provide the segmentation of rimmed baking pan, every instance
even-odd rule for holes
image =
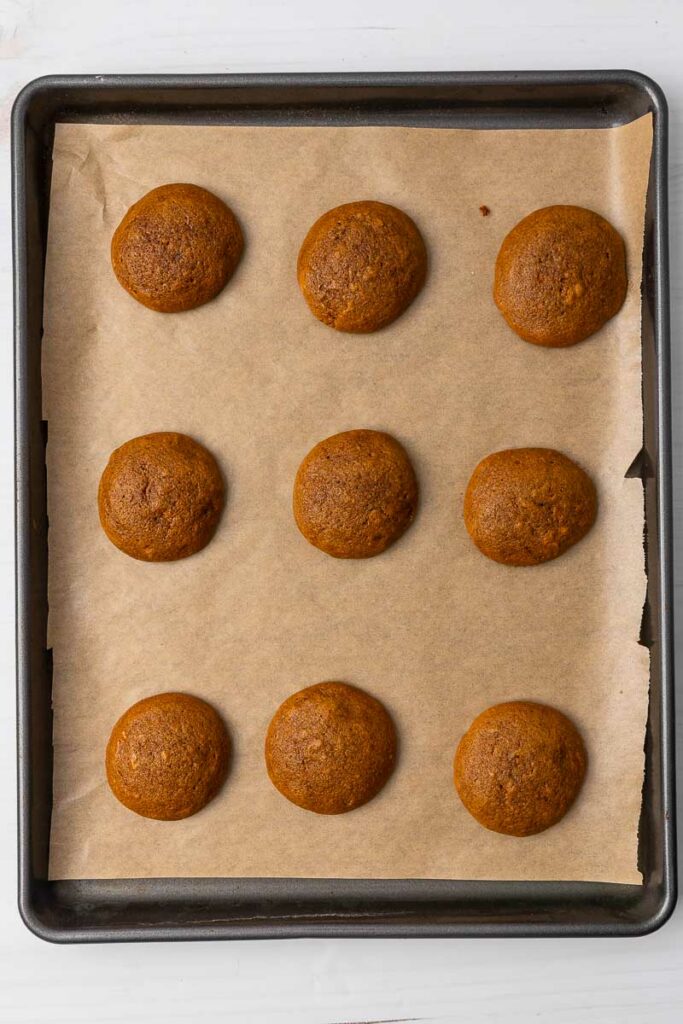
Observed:
[[[667,116],[665,99],[654,82],[632,71],[576,72],[209,76],[79,76],[42,78],[26,86],[16,101],[12,117],[15,296],[16,394],[19,830],[19,907],[26,924],[39,936],[58,942],[160,939],[326,936],[452,936],[639,935],[658,928],[671,914],[676,900],[674,801],[670,419],[666,178],[667,168]],[[41,352],[43,284],[54,124],[60,121],[181,124],[396,125],[487,129],[609,127],[628,122],[650,111],[654,117],[654,142],[646,210],[642,314],[644,435],[642,452],[628,473],[642,478],[645,492],[648,589],[640,641],[651,651],[651,680],[639,849],[643,886],[592,883],[184,878],[62,881],[47,881],[52,788],[51,653],[46,647],[47,603],[46,425],[41,421]]]

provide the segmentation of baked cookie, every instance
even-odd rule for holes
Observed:
[[[625,248],[622,238],[609,222],[594,212],[577,206],[558,205],[537,210],[520,221],[504,239],[496,260],[494,286],[495,302],[511,328],[527,342],[548,347],[566,347],[581,341],[598,331],[622,307],[627,291]]]
[[[214,194],[196,185],[181,183],[164,185],[149,192],[129,209],[113,235],[111,246],[111,260],[116,277],[124,289],[143,305],[160,312],[177,312],[192,309],[209,301],[219,293],[234,273],[243,249],[243,235],[238,222],[230,208]]]
[[[224,503],[224,486],[216,460],[203,446],[182,433],[160,432],[133,438],[112,453],[100,480],[98,498],[100,522],[109,540],[122,551],[134,558],[147,561],[171,561],[192,555],[206,545],[214,534]]]
[[[293,494],[293,510],[298,529],[311,544],[336,558],[367,558],[381,553],[402,535],[415,518],[419,486],[404,447],[388,434],[374,430],[358,429],[336,434],[318,443],[303,460],[296,475]]]
[[[309,230],[299,253],[297,271],[299,285],[312,312],[320,321],[342,332],[365,333],[375,331],[395,320],[410,304],[423,286],[427,269],[427,254],[421,234],[410,217],[396,207],[375,201],[359,201],[338,206],[321,216]]]
[[[114,725],[106,750],[106,772],[109,785],[116,798],[129,809],[144,817],[165,820],[175,820],[187,817],[202,809],[217,793],[226,776],[229,762],[230,746],[226,728],[216,711],[201,699],[182,693],[169,692],[151,696],[132,705]]]
[[[558,451],[545,448],[517,448],[492,453],[480,462],[471,476],[464,498],[464,521],[471,538],[483,554],[500,563],[517,566],[535,565],[556,558],[584,537],[591,527],[597,514],[597,495],[592,480],[576,463]]]
[[[290,801],[303,808],[322,814],[337,814],[352,810],[373,798],[388,780],[396,761],[397,739],[391,717],[380,702],[360,689],[338,682],[324,682],[296,692],[281,704],[270,723],[265,741],[265,756],[268,773],[275,787]]]
[[[580,734],[568,718],[552,707],[538,703],[517,701],[496,705],[486,710],[475,719],[459,743],[454,760],[454,783],[464,806],[481,825],[492,831],[520,837],[539,833],[557,823],[566,813],[574,801],[583,783],[587,765],[587,754]]]

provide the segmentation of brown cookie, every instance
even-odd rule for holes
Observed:
[[[100,522],[107,536],[113,544],[130,556],[144,561],[171,561],[189,556],[203,548],[214,534],[224,503],[224,486],[216,460],[203,446],[182,433],[160,432],[133,438],[113,452],[100,480],[98,498]]]
[[[480,551],[497,562],[517,566],[535,565],[556,558],[584,537],[591,527],[597,514],[597,495],[592,480],[576,463],[558,451],[545,448],[519,448],[496,452],[483,459],[472,473],[464,498],[464,521],[470,536]]]
[[[226,728],[216,711],[201,699],[182,693],[169,692],[151,696],[132,705],[114,725],[106,750],[106,772],[109,785],[116,798],[129,809],[144,817],[163,820],[175,820],[187,817],[202,809],[217,793],[226,776],[229,762],[230,746]]]
[[[459,743],[454,760],[454,783],[464,806],[481,825],[492,831],[520,837],[538,833],[557,823],[566,813],[574,801],[583,783],[587,765],[587,754],[580,734],[568,718],[552,707],[538,703],[517,701],[497,705],[486,710],[475,719]]]
[[[265,742],[265,756],[268,773],[275,787],[294,804],[320,814],[337,814],[352,810],[373,798],[385,784],[392,772],[396,760],[397,740],[393,722],[382,704],[364,691],[340,682],[324,682],[296,692],[281,704],[270,723]]]
[[[548,347],[566,347],[581,341],[598,331],[622,307],[627,289],[625,250],[623,239],[610,223],[594,212],[580,207],[558,205],[537,210],[520,221],[504,239],[496,261],[494,287],[495,302],[511,328],[527,342]]]
[[[311,544],[337,558],[367,558],[381,553],[402,535],[414,519],[417,507],[418,487],[413,468],[403,447],[388,434],[372,430],[358,429],[336,434],[318,443],[303,460],[296,475],[293,496],[293,510],[298,529]]]
[[[192,309],[209,301],[219,293],[234,273],[243,249],[243,235],[238,222],[230,208],[214,194],[196,185],[180,183],[164,185],[147,193],[129,209],[113,235],[111,246],[111,259],[115,274],[122,287],[138,301],[152,310],[171,313]]]
[[[321,216],[309,230],[299,253],[297,271],[299,285],[312,312],[320,321],[340,331],[354,333],[370,333],[392,322],[409,306],[424,284],[427,268],[427,254],[421,234],[410,217],[396,207],[375,201],[359,201],[338,206]]]

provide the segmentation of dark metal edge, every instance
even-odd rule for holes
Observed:
[[[659,441],[658,488],[661,625],[660,653],[662,688],[660,712],[662,716],[660,765],[662,772],[664,855],[664,894],[661,902],[649,919],[643,922],[641,934],[649,934],[663,926],[673,913],[677,900],[675,748],[674,666],[673,529],[671,425],[671,394],[668,211],[668,105],[661,87],[651,79],[636,73],[631,73],[633,83],[648,92],[654,111],[653,165],[655,200],[655,331],[657,352],[658,436]]]
[[[23,129],[26,108],[38,86],[36,80],[24,89],[15,102],[11,117],[12,171],[12,256],[13,260],[15,411],[15,603],[16,616],[15,637],[17,687],[17,777],[18,799],[18,907],[23,921],[34,934],[39,935],[41,927],[31,901],[30,882],[31,860],[29,826],[29,812],[31,789],[29,733],[28,725],[29,681],[27,658],[29,612],[27,598],[29,567],[26,546],[26,525],[28,513],[28,458],[25,441],[28,429],[28,397],[25,376],[25,301],[24,272],[26,248],[25,241],[26,227],[23,186],[25,167]]]
[[[282,85],[378,86],[471,85],[542,85],[624,83],[648,94],[659,115],[667,106],[663,90],[653,79],[643,73],[628,69],[585,69],[581,70],[531,70],[462,72],[458,71],[388,72],[315,72],[293,73],[288,72],[208,74],[53,74],[37,77],[26,84],[17,95],[12,116],[23,116],[27,105],[37,93],[55,88],[65,88],[86,90],[96,86],[128,86],[138,88],[153,87],[169,89],[190,86],[213,88],[256,85],[268,87]]]
[[[315,937],[462,937],[641,936],[655,931],[670,918],[676,903],[673,631],[671,404],[670,400],[669,287],[667,220],[667,103],[660,85],[643,73],[627,70],[574,71],[329,73],[202,75],[48,75],[29,82],[17,96],[12,111],[12,203],[15,327],[16,591],[18,804],[18,905],[23,922],[39,938],[58,943],[88,942]],[[649,917],[639,922],[613,922],[589,926],[560,923],[446,924],[430,926],[418,923],[295,919],[232,924],[103,929],[49,927],[42,922],[32,901],[29,845],[30,757],[28,726],[29,681],[25,654],[28,635],[28,560],[24,528],[28,507],[28,470],[25,440],[28,420],[25,380],[23,267],[26,253],[23,178],[25,167],[23,132],[26,115],[36,94],[56,88],[86,90],[94,85],[175,88],[191,85],[207,88],[238,86],[319,85],[398,86],[471,84],[512,85],[598,84],[623,82],[648,95],[655,117],[653,156],[656,214],[656,330],[659,458],[658,473],[661,620],[662,720],[661,768],[664,806],[669,809],[662,824],[664,843],[664,888],[662,900]]]

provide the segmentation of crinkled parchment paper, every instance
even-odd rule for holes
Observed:
[[[645,591],[642,484],[624,475],[642,445],[640,288],[644,209],[653,129],[649,117],[611,130],[487,131],[376,127],[304,128],[59,125],[55,139],[46,282],[43,385],[48,428],[50,646],[54,649],[54,801],[50,869],[52,878],[155,876],[283,876],[640,881],[636,858],[648,689],[648,651],[637,643]],[[605,215],[626,237],[630,286],[624,309],[594,338],[568,350],[546,350],[522,342],[508,329],[490,297],[495,255],[506,232],[526,213],[553,202],[585,205]],[[544,834],[522,840],[486,832],[465,812],[452,787],[452,757],[459,738],[477,712],[493,703],[518,697],[549,702],[569,714],[583,730],[591,758],[582,796],[564,821]],[[270,716],[290,692],[326,678],[356,683],[386,702],[400,731],[400,764],[377,799],[347,816],[318,817],[289,804],[270,784],[263,764],[263,738]],[[338,334],[313,319],[296,285],[297,248],[312,222],[332,205],[370,197],[399,205],[418,222],[432,262],[426,288],[404,317],[369,337]],[[111,450],[135,435],[158,430],[184,431],[205,443],[221,462],[228,484],[228,505],[215,540],[197,556],[170,565],[137,563],[112,547],[98,524],[97,482]],[[141,307],[117,285],[108,259],[111,234],[128,207],[148,189],[172,180],[194,182],[215,191],[235,209],[247,237],[244,258],[232,282],[214,302],[188,314],[162,315]],[[405,443],[419,474],[422,506],[413,528],[388,553],[365,561],[336,561],[313,548],[298,534],[291,512],[291,487],[298,463],[315,442],[337,431],[362,426],[387,430]],[[189,691],[213,701],[228,722],[236,753],[225,789],[202,813],[170,824],[141,819],[116,802],[105,782],[102,756],[111,727],[129,703],[169,688]],[[510,569],[486,560],[471,544],[460,517],[463,492],[473,466],[492,449],[524,445],[559,447],[591,472],[599,488],[600,516],[588,538],[557,561],[532,569]]]

